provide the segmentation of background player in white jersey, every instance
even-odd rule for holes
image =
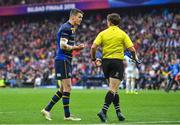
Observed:
[[[140,78],[139,77],[139,71],[136,65],[136,63],[128,56],[126,54],[124,59],[126,64],[125,72],[126,84],[126,91],[127,95],[128,93],[137,94],[138,94],[136,90],[135,92],[135,87],[136,79]]]

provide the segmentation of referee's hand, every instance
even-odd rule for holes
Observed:
[[[98,67],[102,65],[102,60],[99,58],[98,58],[91,60],[95,63],[96,67],[97,65]]]

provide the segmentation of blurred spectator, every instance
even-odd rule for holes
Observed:
[[[37,75],[35,78],[34,85],[34,87],[39,87],[41,85],[42,79],[40,76],[41,75]]]
[[[49,4],[56,3],[67,3],[74,2],[89,1],[96,1],[94,0],[0,0],[0,6],[10,6],[15,5],[30,4],[38,4],[51,3]]]
[[[3,87],[5,87],[5,80],[2,74],[1,73],[0,71],[0,88]]]

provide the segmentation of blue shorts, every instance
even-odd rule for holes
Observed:
[[[71,61],[69,60],[55,60],[55,76],[57,80],[65,79],[70,78],[71,78],[72,74],[72,68]]]

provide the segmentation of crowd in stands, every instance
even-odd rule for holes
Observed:
[[[60,25],[66,20],[65,18],[55,19],[53,17],[39,20],[31,21],[25,18],[17,21],[6,19],[1,19],[0,22],[0,76],[5,79],[7,84],[11,86],[20,86],[24,83],[34,83],[38,86],[39,85],[54,84],[54,56],[56,52],[56,34]],[[178,21],[180,18],[179,11],[166,9],[162,10],[152,10],[147,13],[141,13],[141,12],[134,14],[124,15],[120,13],[121,17],[121,22],[120,27],[127,32],[134,43],[140,57],[143,57],[143,63],[139,66],[140,78],[138,81],[139,88],[158,88],[162,87],[166,79],[167,68],[172,59],[175,59],[178,64],[180,61],[180,27]],[[90,48],[94,39],[99,32],[104,29],[107,28],[105,15],[98,13],[96,14],[92,13],[85,17],[81,25],[78,30],[76,39],[77,43],[84,43],[88,46],[81,52],[76,51],[72,52],[74,57],[72,62],[73,68],[73,75],[72,84],[85,85],[84,81],[89,77],[103,78],[103,73],[101,67],[97,67],[91,62],[90,53]]]
[[[0,0],[0,6],[7,6],[20,5],[29,4],[27,5],[38,4],[46,4],[61,3],[68,3],[77,2],[92,1],[96,1],[94,0]]]

